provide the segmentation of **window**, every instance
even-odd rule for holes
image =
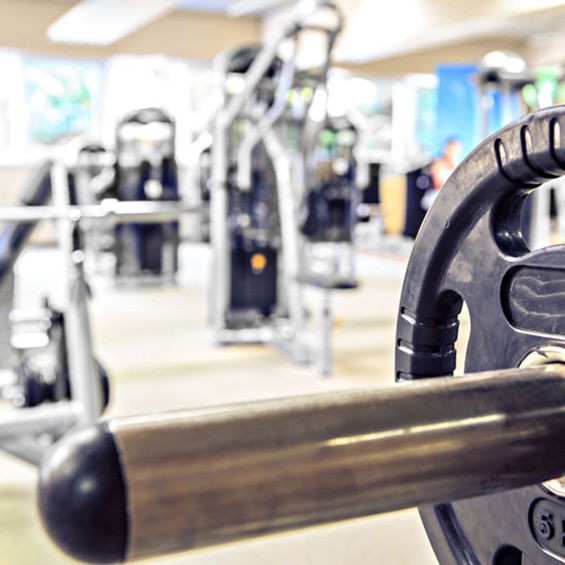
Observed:
[[[99,65],[97,63],[33,58],[25,58],[23,67],[24,71],[24,93],[26,105],[27,138],[29,145],[50,145],[64,140],[78,134],[92,132],[95,117],[94,112],[100,79]]]

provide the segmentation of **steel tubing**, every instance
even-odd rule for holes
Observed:
[[[138,559],[288,530],[480,495],[540,482],[565,474],[565,451],[561,443],[565,430],[565,366],[552,365],[401,383],[387,388],[332,393],[193,412],[177,412],[114,420],[69,435],[48,455],[41,471],[39,502],[45,526],[59,545],[78,558],[101,563]]]
[[[175,202],[120,201],[108,200],[99,204],[79,206],[0,206],[0,222],[25,223],[34,223],[38,221],[52,220],[66,220],[77,222],[83,219],[109,221],[115,224],[130,223],[154,223],[176,221],[181,215],[199,213],[201,208],[193,206],[188,206]]]

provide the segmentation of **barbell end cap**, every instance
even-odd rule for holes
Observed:
[[[128,534],[127,520],[126,489],[119,456],[113,436],[105,424],[101,423],[68,434],[48,451],[40,467],[38,494],[39,512],[45,529],[56,544],[69,555],[84,562],[102,564],[121,563],[125,560]]]

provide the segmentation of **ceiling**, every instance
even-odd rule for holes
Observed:
[[[175,3],[177,10],[228,14],[230,6],[240,3],[249,5],[249,10],[248,15],[254,16],[262,14],[277,6],[292,3],[292,0],[246,0],[244,3],[240,0],[177,0]],[[59,2],[71,4],[78,4],[80,0],[49,0],[55,2]]]
[[[438,50],[443,50],[447,56],[460,45],[473,45],[478,48],[482,42],[490,49],[498,43],[502,49],[509,45],[518,49],[536,64],[550,63],[565,62],[565,50],[562,39],[565,35],[565,0],[463,0],[456,2],[449,0],[399,0],[386,4],[372,0],[358,0],[348,14],[347,26],[337,51],[337,58],[342,61],[361,64],[412,55],[419,56],[429,51],[438,57]],[[553,51],[551,60],[547,59],[550,45]],[[345,2],[346,9],[351,6],[352,2]],[[408,12],[412,16],[406,19]]]
[[[369,73],[397,68],[399,72],[424,72],[433,68],[438,61],[455,61],[476,62],[488,51],[496,48],[517,50],[536,64],[565,63],[565,50],[562,39],[565,35],[565,0],[415,0],[395,0],[389,3],[378,0],[334,0],[346,15],[346,24],[336,47],[335,58],[340,64],[361,66]],[[6,12],[3,6],[10,4],[13,8],[33,2],[38,8],[33,11],[39,13],[50,4],[58,14],[49,24],[65,15],[66,6],[105,4],[111,10],[128,5],[132,13],[141,11],[141,5],[167,5],[167,9],[151,14],[132,31],[125,29],[122,37],[100,50],[100,56],[123,52],[137,53],[153,51],[176,56],[209,57],[209,53],[218,52],[233,39],[226,37],[240,26],[240,32],[234,34],[233,42],[240,37],[247,42],[270,37],[280,24],[281,8],[293,2],[289,0],[87,0],[25,0],[0,0],[3,16]],[[194,33],[206,43],[206,52],[200,55]],[[228,17],[235,7],[239,8],[239,18]],[[35,37],[44,34],[38,23]],[[82,46],[67,45],[79,53]],[[7,33],[11,31],[9,22],[3,22]],[[0,32],[0,45],[6,45]],[[18,35],[24,36],[23,30],[18,30]],[[253,22],[255,32],[248,26]],[[49,19],[46,10],[43,18]],[[65,44],[58,44],[61,51]]]
[[[178,0],[177,5],[178,9],[203,11],[214,12],[221,12],[225,13],[229,5],[234,3],[237,0]]]

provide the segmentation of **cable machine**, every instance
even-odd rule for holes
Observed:
[[[175,159],[175,123],[167,114],[157,108],[145,108],[125,117],[117,126],[116,196],[119,201],[179,201],[177,170]],[[119,225],[116,229],[116,271],[118,275],[126,277],[137,277],[145,275],[173,278],[178,267],[179,222],[166,223]]]
[[[300,33],[306,30],[320,32],[327,38],[327,58],[320,72],[309,74],[315,84],[325,83],[330,53],[342,23],[341,13],[330,1],[299,2],[271,42],[263,47],[245,47],[223,55],[221,59],[223,104],[215,119],[211,149],[211,179],[206,185],[210,190],[211,241],[213,252],[211,315],[215,342],[219,344],[262,342],[275,344],[299,364],[317,362],[321,373],[326,374],[331,371],[331,341],[327,331],[329,312],[325,305],[321,326],[327,328],[318,336],[307,331],[303,293],[304,285],[320,283],[304,272],[304,246],[306,239],[300,228],[300,198],[307,188],[305,151],[315,152],[312,175],[322,174],[318,134],[314,144],[305,143],[307,127],[303,124],[299,128],[300,152],[293,151],[284,135],[285,125],[288,121],[288,96],[299,79],[296,62]],[[331,15],[332,25],[313,24],[312,16]],[[341,173],[348,175],[334,150],[325,155],[326,163],[335,158]],[[283,44],[290,47],[290,55],[283,59],[278,55]],[[336,235],[337,223],[331,221],[324,229]],[[331,195],[336,196],[336,191],[328,190],[324,192],[326,203]],[[329,124],[326,120],[322,126],[328,130]]]

